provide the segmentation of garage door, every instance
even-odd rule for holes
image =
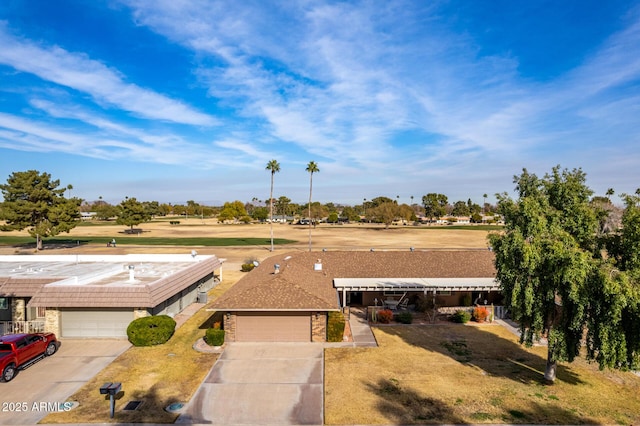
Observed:
[[[134,319],[132,310],[87,310],[89,309],[76,310],[66,309],[62,311],[61,325],[62,337],[127,337],[126,330],[129,324]]]
[[[238,313],[236,323],[236,340],[240,342],[311,342],[311,318],[309,313],[290,312],[292,313]]]

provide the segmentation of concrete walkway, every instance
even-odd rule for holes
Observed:
[[[365,312],[353,308],[349,317],[349,322],[351,329],[353,340],[353,346],[360,347],[376,347],[378,346],[370,326],[367,321]]]
[[[311,343],[227,343],[224,351],[192,399],[175,423],[187,424],[264,425],[268,424],[287,425],[323,425],[323,345]]]

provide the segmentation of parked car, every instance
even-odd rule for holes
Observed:
[[[23,333],[19,334],[9,334],[0,337],[0,372],[2,372],[0,379],[5,382],[9,382],[15,377],[17,370],[26,368],[46,356],[51,356],[57,351],[59,344],[54,333]]]

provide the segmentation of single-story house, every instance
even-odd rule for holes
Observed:
[[[0,256],[0,334],[21,331],[51,331],[62,337],[126,337],[126,328],[132,320],[143,316],[163,314],[173,316],[198,299],[206,298],[206,291],[216,285],[222,277],[222,264],[225,260],[212,256],[204,256],[194,252],[187,254],[78,255]]]
[[[500,301],[499,286],[495,280],[494,255],[489,250],[425,251],[416,250],[398,251],[372,251],[293,252],[268,258],[213,303],[210,308],[222,313],[227,341],[326,341],[326,328],[328,312],[339,311],[348,306],[378,306],[419,296],[435,298],[439,306],[459,306],[463,295],[478,303],[492,303]]]

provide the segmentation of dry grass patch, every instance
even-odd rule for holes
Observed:
[[[631,373],[598,371],[597,366],[581,361],[559,366],[557,383],[550,386],[542,383],[547,348],[540,347],[527,349],[517,343],[517,337],[502,327],[495,325],[477,326],[445,324],[417,326],[386,326],[373,329],[380,348],[342,349],[333,348],[325,350],[325,420],[327,424],[407,424],[516,423],[539,424],[638,424],[640,420],[640,378]]]
[[[181,326],[166,344],[150,347],[131,347],[67,400],[80,402],[79,407],[71,411],[51,414],[43,419],[41,423],[89,423],[96,422],[129,423],[173,423],[179,415],[164,411],[165,407],[174,402],[188,402],[192,397],[217,359],[218,355],[198,352],[191,347],[198,339],[204,336],[205,328],[212,326],[212,313],[202,309]],[[109,418],[109,398],[99,394],[98,389],[104,382],[121,382],[124,394],[116,403],[114,420]],[[230,271],[225,273],[223,282],[208,293],[210,299],[215,299],[234,284],[241,276],[240,272]],[[131,400],[139,400],[144,402],[136,411],[122,411],[123,407]]]

